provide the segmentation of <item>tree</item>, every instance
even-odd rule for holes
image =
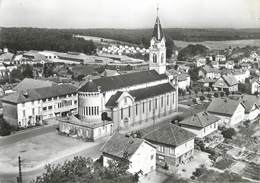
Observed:
[[[205,97],[204,96],[200,96],[200,100],[203,101],[205,100]]]
[[[206,46],[199,44],[193,45],[195,44],[189,44],[188,46],[180,50],[178,57],[178,60],[190,60],[195,56],[199,55],[206,56],[209,51],[209,47],[208,49]]]
[[[220,92],[220,96],[223,97],[224,97],[224,92]]]
[[[118,183],[123,182],[132,183],[137,182],[134,175],[128,173],[127,171],[129,167],[129,161],[125,160],[126,161],[108,161],[108,167],[103,167],[99,159],[95,162],[90,158],[78,157],[74,157],[74,159],[69,161],[65,161],[64,164],[52,165],[49,164],[45,166],[45,171],[42,175],[37,177],[32,183],[71,183],[75,182],[80,183],[98,183],[102,182],[113,183]]]
[[[12,126],[3,119],[3,117],[0,117],[0,136],[6,136],[12,134],[10,133],[16,130],[16,128]]]
[[[214,95],[215,98],[218,98],[219,96],[217,92],[215,92]]]
[[[224,138],[232,139],[232,137],[236,135],[236,132],[234,128],[226,128],[228,129],[223,129],[223,131],[221,132]]]
[[[171,58],[173,53],[173,51],[175,47],[175,45],[172,38],[168,36],[166,36],[166,44],[165,42],[166,50],[166,58]]]
[[[27,64],[24,66],[22,73],[24,79],[25,78],[33,78],[33,69],[31,65]]]

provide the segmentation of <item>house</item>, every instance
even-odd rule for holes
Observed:
[[[138,138],[134,138],[130,136],[128,137],[124,135],[117,133],[116,133],[107,141],[101,149],[103,158],[103,166],[107,167],[109,165],[109,161],[117,160],[118,161],[127,161],[130,163],[130,167],[127,171],[133,174],[134,174],[140,171],[142,171],[144,175],[145,174],[155,170],[156,168],[156,148],[152,144],[147,141],[143,139]]]
[[[118,71],[116,70],[105,69],[104,72],[103,72],[99,75],[102,77],[114,76],[119,75]]]
[[[189,161],[193,156],[194,148],[194,139],[196,135],[191,132],[171,123],[168,123],[156,129],[150,131],[146,133],[143,137],[145,139],[150,142],[155,146],[156,146],[157,151],[156,152],[156,161],[157,165],[161,166],[165,166],[165,164],[169,165],[171,167],[175,167],[179,165]]]
[[[241,101],[227,98],[216,98],[212,100],[207,109],[207,112],[216,116],[220,118],[221,119],[219,123],[219,125],[235,126],[236,125],[243,121],[245,117],[245,107],[243,103]]]
[[[203,78],[217,79],[220,78],[221,75],[219,70],[208,65],[205,65],[204,67],[199,70],[199,76]]]
[[[221,62],[226,61],[226,57],[227,56],[218,54],[216,55],[215,56],[215,61],[220,61]]]
[[[171,69],[167,71],[168,73],[169,78],[172,83],[177,85],[178,84],[178,88],[184,90],[186,90],[189,86],[190,88],[191,83],[190,76],[188,73],[183,72],[173,69]],[[175,78],[179,79],[178,80],[178,83],[175,83]]]
[[[26,78],[24,79],[12,89],[15,91],[24,91],[30,89],[46,87],[50,87],[54,85],[58,85],[54,82],[51,82],[51,81],[35,79],[30,78]]]
[[[210,64],[213,68],[217,69],[221,68],[220,67],[219,61],[211,61],[211,64]]]
[[[243,104],[245,108],[245,120],[254,120],[260,113],[259,101],[260,97],[253,95],[242,95],[240,100]]]
[[[234,92],[238,91],[238,82],[233,75],[224,75],[222,76],[212,85],[214,88],[216,90],[228,92]]]
[[[57,116],[64,116],[71,113],[77,113],[77,105],[78,99],[77,94],[77,90],[74,86],[68,85],[62,84],[64,85],[57,85],[46,87],[29,89],[21,91],[16,92],[6,96],[1,99],[3,104],[3,118],[11,125],[15,127],[26,127],[41,124],[43,120],[56,117]]]
[[[214,79],[207,78],[204,78],[200,79],[197,81],[200,86],[203,87],[212,87],[212,85],[218,80]]]
[[[205,65],[206,65],[206,58],[201,56],[197,56],[193,58],[195,59],[194,60],[196,67],[201,67]]]
[[[218,129],[218,125],[220,118],[217,117],[207,112],[200,112],[200,113],[192,115],[192,116],[185,119],[179,122],[179,125],[183,128],[197,135],[198,138],[202,138],[214,132]]]
[[[249,80],[250,89],[250,93],[253,94],[260,93],[260,83],[259,79],[255,78]]]
[[[237,81],[241,83],[245,83],[245,80],[250,77],[250,73],[249,69],[232,69],[234,70],[230,70],[230,73],[234,76]]]

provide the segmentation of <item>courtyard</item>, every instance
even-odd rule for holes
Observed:
[[[96,146],[102,143],[105,139],[95,142],[85,142],[81,140],[69,137],[58,135],[58,132],[50,132],[45,134],[30,138],[25,139],[9,145],[4,146],[0,151],[0,167],[1,173],[6,173],[17,172],[18,168],[18,156],[21,156],[22,162],[22,168],[23,172],[30,171],[41,168],[43,168],[45,164],[55,162],[67,157],[71,155],[79,153],[85,150]],[[98,151],[93,154],[93,158],[98,158],[100,154]]]

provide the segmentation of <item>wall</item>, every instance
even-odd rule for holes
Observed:
[[[18,126],[17,119],[18,115],[17,117],[17,105],[15,104],[3,102],[2,104],[3,106],[3,116],[4,118],[7,122],[8,123],[13,126],[17,127]]]
[[[143,142],[139,148],[137,150],[131,157],[130,159],[131,163],[130,167],[128,171],[133,174],[139,171],[140,170],[142,170],[144,174],[145,174],[152,171],[156,169],[156,148],[145,142]]]
[[[232,126],[233,126],[241,122],[244,118],[245,113],[245,109],[240,103],[237,108],[233,114],[230,120],[229,125]]]
[[[199,129],[192,128],[188,126],[182,125],[181,127],[195,134],[197,134],[195,135],[199,138],[202,138],[210,134],[218,129],[218,122],[216,122],[206,127]]]

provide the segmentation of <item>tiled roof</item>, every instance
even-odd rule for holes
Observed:
[[[118,92],[115,93],[117,94],[112,95],[109,99],[106,104],[107,107],[112,107],[117,106],[117,101],[119,97],[120,97],[123,92],[122,91],[118,91]]]
[[[86,84],[82,86],[80,91],[89,92],[98,92],[99,90],[98,86],[91,80],[89,80]]]
[[[128,137],[127,137],[124,135],[117,133],[118,134],[114,134],[105,144],[101,149],[102,152],[107,154],[115,156],[120,158],[124,158],[131,157],[145,140],[143,139]]]
[[[166,145],[173,146],[175,147],[185,143],[186,142],[194,138],[195,138],[196,135],[176,125],[169,123],[168,123],[144,135],[143,138],[151,142],[152,143],[157,143]]]
[[[175,91],[175,89],[171,84],[167,83],[159,85],[158,85],[141,89],[129,91],[129,94],[135,98],[135,101],[139,101],[145,99],[160,95],[174,91]]]
[[[154,70],[150,70],[148,71],[135,72],[133,73],[120,75],[108,77],[104,77],[93,80],[93,81],[96,85],[101,87],[101,92],[109,91],[112,90],[116,90],[118,89],[136,85],[150,82],[162,80],[167,79],[169,78],[164,74],[159,74]],[[84,86],[80,88],[79,91],[84,91]]]
[[[22,91],[35,88],[49,87],[54,85],[57,83],[53,82],[44,80],[39,80],[30,78],[26,78],[24,79],[15,87],[14,88],[15,91]]]
[[[257,106],[260,104],[259,101],[260,98],[256,96],[252,95],[245,95],[241,96],[241,99],[240,99],[242,103],[243,103],[245,107],[245,111],[246,113],[250,113],[254,105],[258,105]]]
[[[77,92],[77,88],[71,85],[65,84],[61,84],[63,85],[55,85],[50,87],[46,87],[40,88],[29,89],[25,91],[19,91],[6,96],[3,99],[2,97],[2,101],[4,101],[18,104],[19,103],[23,103],[25,102],[37,100],[50,98],[52,97],[61,96],[69,94],[72,94]]]
[[[221,119],[217,117],[208,113],[209,112],[201,112],[196,114],[195,114],[188,118],[187,118],[180,122],[181,125],[185,125],[192,126],[196,127],[203,128],[212,124],[218,121],[219,120]]]
[[[213,113],[222,115],[231,116],[232,116],[235,111],[241,102],[239,100],[235,100],[226,98],[217,98],[213,99],[209,106],[208,105],[207,111]],[[242,106],[244,107],[243,103]]]

